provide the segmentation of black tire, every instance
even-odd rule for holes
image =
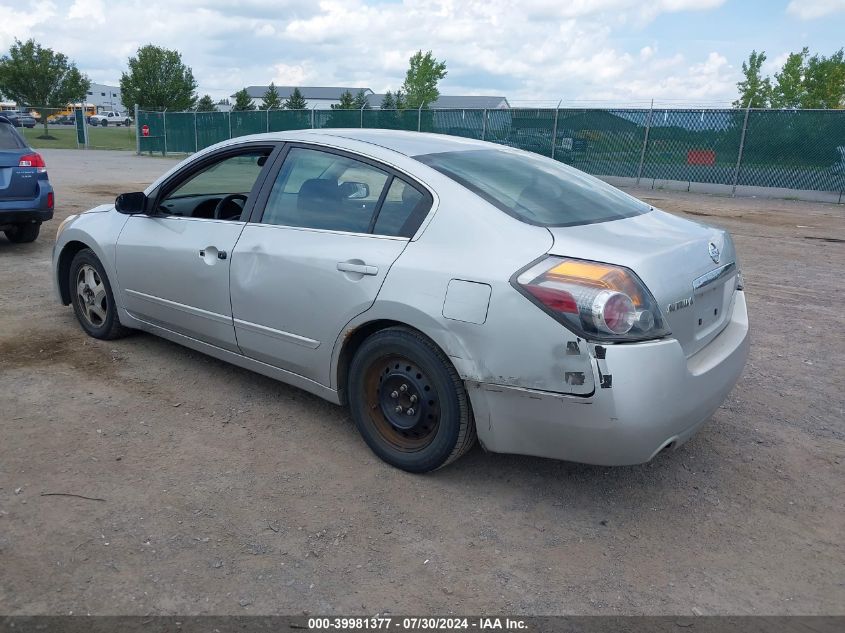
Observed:
[[[9,241],[15,243],[29,243],[36,240],[40,231],[40,222],[31,222],[24,224],[19,224],[5,230],[4,232]]]
[[[109,122],[105,119],[102,119],[100,123],[101,127],[107,127],[108,123]]]
[[[72,304],[75,315],[83,330],[89,335],[97,339],[110,340],[121,338],[129,334],[131,330],[120,324],[114,299],[110,284],[100,261],[92,251],[88,248],[79,251],[71,262],[68,281]],[[79,283],[86,273],[89,269],[93,269],[95,284],[92,288],[90,283],[86,284],[92,292],[90,296],[92,303],[88,303],[80,294]],[[101,296],[97,290],[102,285],[103,292]],[[96,304],[98,309],[95,316],[93,308]]]
[[[347,385],[351,416],[366,443],[384,461],[400,469],[414,473],[424,473],[443,467],[466,453],[475,444],[476,432],[468,397],[462,380],[446,356],[430,339],[411,329],[396,327],[379,331],[365,340],[357,351],[352,361]]]

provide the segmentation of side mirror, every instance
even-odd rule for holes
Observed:
[[[147,196],[142,192],[134,192],[132,193],[125,193],[118,196],[115,201],[115,209],[120,213],[129,215],[145,213],[147,204]]]
[[[370,196],[370,190],[368,184],[360,182],[353,182],[344,182],[339,185],[342,197],[353,200],[358,199],[364,199]]]

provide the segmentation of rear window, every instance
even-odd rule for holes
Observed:
[[[15,150],[27,147],[13,126],[8,123],[0,122],[0,150]]]
[[[651,210],[650,206],[596,178],[551,159],[505,150],[492,149],[438,153],[419,155],[414,158],[458,182],[498,208],[521,221],[540,226],[570,226],[608,221],[640,215]]]

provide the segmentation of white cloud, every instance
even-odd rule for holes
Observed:
[[[14,4],[15,8],[6,6],[0,6],[2,10],[2,19],[0,19],[0,51],[6,51],[15,39],[26,40],[31,32],[38,26],[44,24],[57,17],[57,8],[53,2],[38,2],[32,0],[28,3],[19,2]]]
[[[402,83],[409,56],[418,49],[429,50],[447,62],[449,74],[441,86],[443,93],[505,94],[511,101],[573,99],[647,100],[657,98],[729,100],[735,91],[736,72],[718,52],[699,60],[662,52],[653,35],[643,36],[643,27],[662,13],[707,10],[721,5],[725,0],[571,0],[523,0],[404,0],[390,3],[355,0],[120,0],[99,11],[101,0],[77,0],[59,16],[51,2],[20,6],[0,23],[0,51],[15,38],[32,37],[74,59],[95,82],[117,83],[128,57],[141,45],[151,43],[179,50],[199,81],[199,91],[216,97],[228,96],[245,85],[274,82],[286,85],[343,85],[369,87],[378,92],[397,89]]]
[[[292,65],[280,63],[273,66],[273,75],[271,80],[277,85],[296,86],[306,85],[310,81],[315,78],[311,69],[306,64]]]
[[[810,20],[841,12],[845,12],[845,0],[791,0],[787,8],[787,13],[798,17],[803,20]]]
[[[106,11],[102,0],[75,0],[71,6],[67,14],[68,19],[88,20],[92,20],[97,24],[104,24],[106,16]]]

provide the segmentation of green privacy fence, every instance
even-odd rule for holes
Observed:
[[[447,134],[493,142],[542,154],[595,175],[653,181],[666,180],[735,186],[742,185],[837,192],[845,191],[845,110],[639,109],[512,109],[476,110],[284,110],[228,112],[137,112],[138,152],[191,153],[227,139],[252,134],[311,128],[377,128]]]

